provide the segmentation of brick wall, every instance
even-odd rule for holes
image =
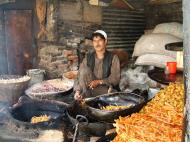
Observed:
[[[68,48],[65,46],[60,46],[48,44],[43,43],[45,44],[41,44],[41,49],[40,47],[38,55],[39,57],[39,68],[45,69],[47,73],[47,77],[50,79],[61,77],[63,73],[69,71],[73,70],[77,70],[78,68],[78,61],[77,50],[73,48],[74,49]]]

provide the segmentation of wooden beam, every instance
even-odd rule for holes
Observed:
[[[126,1],[128,0],[123,0],[124,3],[132,10],[136,9],[128,2]]]
[[[4,4],[11,3],[15,2],[15,0],[0,0],[0,5]]]
[[[177,2],[182,2],[182,0],[149,0],[149,4],[153,4],[157,5],[166,4]]]
[[[183,142],[189,142],[190,140],[190,107],[190,61],[190,31],[189,27],[190,23],[190,17],[189,19],[190,13],[190,0],[183,0],[183,24],[184,38],[183,43],[184,41],[184,69],[185,87],[185,98],[184,117],[184,131],[183,135],[184,137]]]

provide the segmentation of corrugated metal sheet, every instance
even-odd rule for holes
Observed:
[[[108,8],[103,8],[103,12],[102,29],[105,30],[108,35],[108,43],[107,47],[110,49],[115,48],[122,48],[128,51],[132,51],[136,42],[139,38],[144,32],[145,26],[145,18],[144,11],[131,11],[123,9],[118,9],[110,7]]]

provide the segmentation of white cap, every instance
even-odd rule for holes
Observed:
[[[93,33],[99,33],[104,36],[105,39],[107,39],[107,35],[106,32],[105,32],[102,30],[98,30]]]

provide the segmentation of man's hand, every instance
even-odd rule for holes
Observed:
[[[83,101],[83,97],[80,95],[80,91],[76,91],[74,95],[74,99],[77,100],[81,101],[82,99]]]
[[[92,89],[96,88],[97,86],[102,84],[104,82],[101,80],[93,80],[95,81],[91,81],[89,85],[89,88]]]

